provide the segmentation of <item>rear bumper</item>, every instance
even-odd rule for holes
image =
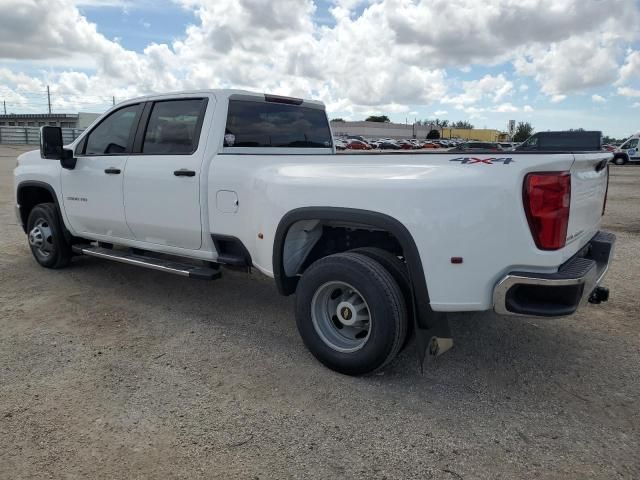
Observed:
[[[601,231],[576,255],[559,267],[558,271],[554,273],[511,272],[498,282],[494,290],[493,300],[495,312],[502,315],[516,315],[550,317],[570,315],[590,299],[591,295],[603,279],[611,263],[616,237],[611,233]]]

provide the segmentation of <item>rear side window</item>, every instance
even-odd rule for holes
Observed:
[[[138,104],[125,107],[112,113],[102,121],[89,134],[86,143],[86,147],[84,153],[88,155],[110,155],[127,153],[130,138],[137,123],[137,119],[141,106]]]
[[[142,154],[192,154],[197,148],[202,120],[205,109],[205,99],[185,99],[181,100],[162,101],[154,103],[146,129],[142,150]]]
[[[293,148],[331,148],[332,140],[326,115],[324,110],[302,106],[277,103],[240,100],[230,100],[225,135],[225,147],[270,147]]]

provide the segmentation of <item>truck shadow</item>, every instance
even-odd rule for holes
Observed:
[[[251,362],[232,366],[236,375],[261,373],[261,382],[277,381],[276,376],[284,375],[292,380],[292,390],[308,387],[308,378],[330,383],[335,388],[355,389],[354,394],[371,395],[371,388],[379,388],[390,396],[405,395],[419,403],[428,398],[446,398],[460,406],[476,402],[544,401],[545,395],[561,396],[568,401],[589,402],[595,386],[607,385],[607,374],[620,375],[623,370],[614,356],[609,359],[607,371],[598,362],[605,341],[589,328],[589,308],[571,318],[540,320],[501,317],[486,313],[456,314],[451,319],[455,347],[438,358],[428,360],[421,375],[418,364],[415,342],[411,341],[397,359],[379,374],[358,378],[345,377],[327,369],[314,359],[304,346],[297,333],[294,316],[294,297],[279,297],[272,281],[260,276],[247,277],[244,273],[225,272],[222,280],[211,282],[196,281],[161,273],[88,258],[77,258],[70,269],[46,273],[54,277],[72,276],[76,284],[76,301],[87,302],[77,291],[99,293],[99,302],[92,307],[97,313],[109,306],[116,306],[129,315],[137,330],[152,332],[157,340],[159,330],[168,338],[181,335],[197,324],[201,335],[207,336],[211,330],[222,330],[239,351],[245,349],[254,352]],[[81,320],[84,324],[98,321],[87,315]],[[206,361],[206,347],[189,355],[204,355]]]

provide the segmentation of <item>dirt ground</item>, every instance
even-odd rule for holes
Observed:
[[[77,258],[69,269],[54,271],[38,267],[14,218],[12,174],[19,148],[4,147],[0,149],[0,479],[39,478],[260,478],[472,479],[561,478],[640,479],[640,166],[613,167],[604,227],[618,235],[616,258],[605,284],[611,288],[611,301],[598,307],[590,305],[572,317],[558,320],[509,319],[489,314],[460,315],[452,322],[456,346],[420,373],[412,344],[382,375],[351,379],[324,368],[307,351],[296,333],[292,298],[279,297],[270,279],[226,271],[221,281],[203,282],[90,258]]]

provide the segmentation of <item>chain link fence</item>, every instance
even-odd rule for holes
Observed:
[[[40,127],[28,127],[0,126],[0,144],[40,145]],[[75,128],[62,128],[63,142],[65,145],[70,143],[78,137],[84,130]]]

